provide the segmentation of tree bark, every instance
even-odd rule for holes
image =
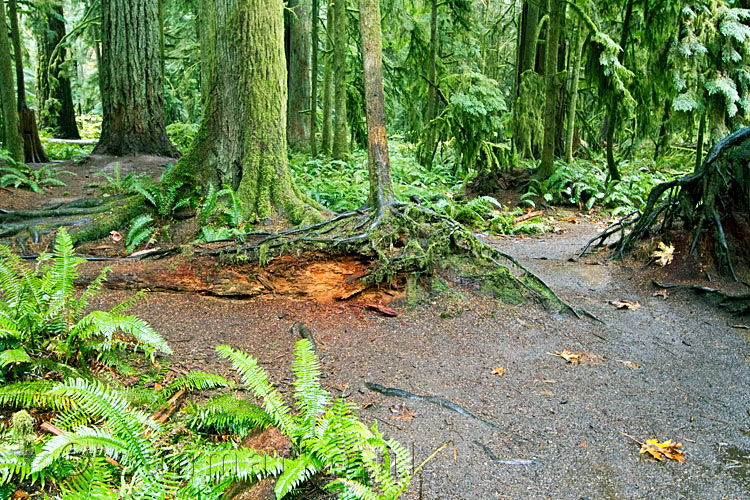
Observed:
[[[334,19],[334,52],[333,56],[334,72],[334,101],[335,109],[333,147],[333,158],[339,160],[345,160],[349,154],[349,149],[347,127],[347,34],[346,27],[347,23],[346,0],[334,0],[334,8],[335,12]]]
[[[545,120],[543,146],[541,164],[538,174],[539,179],[547,179],[554,171],[554,159],[557,121],[558,95],[560,84],[560,78],[557,71],[558,63],[558,53],[560,33],[562,24],[563,10],[561,3],[554,0],[550,2],[551,6],[547,33],[545,66],[547,70],[545,76]]]
[[[99,69],[103,116],[102,135],[93,153],[116,155],[150,154],[170,156],[177,156],[177,151],[166,135],[163,95],[163,80],[161,60],[161,42],[158,0],[102,0],[102,13],[101,30],[102,44],[101,65]]]
[[[326,46],[325,63],[323,85],[323,108],[322,141],[322,149],[325,154],[331,154],[333,141],[333,38],[335,9],[333,7],[333,0],[328,0],[326,14]]]
[[[21,135],[23,140],[24,158],[27,163],[45,163],[49,161],[45,153],[40,139],[34,110],[28,108],[26,99],[25,84],[23,68],[23,46],[19,27],[17,7],[17,0],[8,0],[8,14],[10,18],[11,30],[11,37],[13,42],[16,71],[17,101],[17,108]]]
[[[319,92],[318,87],[318,76],[319,34],[319,26],[320,22],[319,13],[320,8],[319,4],[319,0],[312,0],[312,15],[311,38],[312,43],[311,64],[311,85],[310,108],[310,146],[311,154],[313,158],[317,157],[317,124],[318,96]]]
[[[573,143],[575,135],[575,125],[581,64],[582,54],[583,49],[587,37],[585,32],[583,23],[579,23],[575,49],[575,59],[573,63],[573,73],[571,77],[569,100],[568,113],[567,135],[565,144],[566,148],[566,162],[571,163],[573,155]]]
[[[291,172],[288,165],[286,127],[287,77],[284,52],[283,0],[203,0],[201,15],[202,22],[201,37],[202,69],[205,90],[202,121],[191,151],[179,163],[176,171],[194,175],[199,184],[228,185],[235,189],[245,218],[249,220],[268,220],[281,215],[296,223],[320,215],[302,200],[303,196],[293,183]]]
[[[362,50],[368,141],[368,166],[370,186],[370,205],[382,212],[383,208],[394,201],[393,189],[390,172],[390,166],[387,139],[382,67],[382,42],[380,8],[379,0],[360,0],[360,28],[362,43]]]
[[[2,33],[0,37],[0,92],[1,106],[3,115],[4,133],[4,138],[3,145],[10,152],[11,156],[15,161],[20,162],[24,161],[24,154],[23,141],[20,134],[18,110],[16,104],[16,97],[14,89],[13,74],[13,65],[11,57],[9,40],[6,33]],[[6,22],[5,7],[0,3],[0,27],[6,27]]]
[[[50,4],[49,11],[41,13],[39,27],[37,34],[37,66],[36,70],[37,94],[37,101],[39,105],[39,123],[42,128],[51,128],[54,137],[66,139],[81,139],[75,119],[75,111],[72,97],[71,80],[65,67],[66,49],[61,43],[66,34],[62,2]]]
[[[289,41],[288,82],[287,135],[288,144],[293,147],[300,148],[307,146],[309,139],[309,119],[305,113],[309,110],[311,93],[310,78],[310,53],[311,15],[310,0],[289,0],[288,6],[291,11],[288,17],[290,37]]]
[[[419,163],[424,167],[431,167],[434,156],[436,147],[435,129],[429,125],[436,118],[437,112],[436,64],[437,54],[437,36],[438,4],[437,0],[431,0],[430,35],[430,47],[428,81],[429,86],[427,100],[427,112],[424,129],[425,133],[422,146],[419,151]]]

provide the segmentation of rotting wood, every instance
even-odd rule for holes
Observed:
[[[174,394],[167,402],[166,404],[155,411],[151,417],[156,423],[164,423],[180,408],[187,394],[186,389],[181,389]]]

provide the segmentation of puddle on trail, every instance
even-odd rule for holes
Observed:
[[[722,450],[722,454],[719,457],[719,470],[728,473],[740,484],[745,487],[750,488],[750,450],[730,446]]]

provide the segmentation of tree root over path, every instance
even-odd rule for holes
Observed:
[[[669,230],[678,217],[684,222],[684,228],[693,231],[689,252],[696,255],[699,242],[704,235],[713,240],[713,253],[719,265],[729,270],[732,276],[737,280],[734,263],[740,249],[750,241],[750,225],[747,220],[750,215],[750,127],[745,127],[717,143],[709,152],[705,160],[693,173],[677,179],[659,184],[652,189],[643,212],[630,214],[606,229],[588,243],[579,256],[583,255],[591,246],[602,246],[608,238],[619,232],[623,235],[613,246],[617,248],[613,258],[619,258],[632,247],[635,241],[650,234],[654,226],[661,220],[659,231]],[[632,226],[632,230],[626,234],[625,229]],[[733,240],[739,244],[732,245]]]

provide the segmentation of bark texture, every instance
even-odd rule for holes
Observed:
[[[37,100],[39,104],[39,126],[51,129],[54,137],[66,139],[81,139],[75,119],[75,111],[72,96],[71,83],[66,66],[66,48],[61,43],[66,34],[62,2],[52,4],[49,11],[41,14],[40,26],[36,37],[37,43],[37,66],[36,70]]]
[[[547,37],[546,58],[545,67],[547,71],[545,75],[545,95],[544,136],[541,163],[538,175],[542,179],[548,178],[554,171],[554,158],[557,122],[557,111],[558,105],[557,98],[561,82],[561,78],[557,71],[559,41],[562,23],[563,11],[561,2],[551,1],[551,8],[549,16],[549,27]]]
[[[19,122],[13,78],[13,65],[11,57],[9,40],[7,36],[0,36],[0,98],[2,101],[0,107],[3,113],[4,135],[3,145],[10,153],[15,160],[21,163],[24,159],[23,142],[19,130]],[[5,7],[0,3],[0,27],[6,26],[6,22]]]
[[[325,64],[323,82],[323,106],[322,110],[323,116],[321,144],[324,154],[331,154],[333,141],[333,60],[332,56],[333,48],[333,43],[334,15],[333,1],[329,0],[327,5],[326,20],[326,45]]]
[[[319,0],[312,0],[312,11],[311,15],[312,19],[311,34],[312,45],[311,60],[311,85],[310,108],[310,148],[312,157],[317,157],[317,124],[318,118],[317,114],[318,108],[318,96],[319,92],[318,88],[319,24],[320,24],[319,11],[320,7]]]
[[[349,149],[347,127],[347,35],[346,27],[347,23],[346,0],[334,0],[334,8],[335,12],[334,19],[334,51],[333,55],[334,73],[334,93],[335,113],[333,147],[333,157],[338,160],[345,160],[349,154]]]
[[[302,195],[293,183],[288,163],[286,129],[287,77],[284,52],[283,0],[204,0],[201,13],[201,43],[204,98],[204,112],[199,130],[191,151],[181,160],[176,171],[194,175],[200,184],[228,185],[236,190],[245,218],[265,220],[281,215],[296,223],[317,215],[302,199]]]
[[[103,116],[102,135],[93,153],[114,155],[147,154],[174,156],[178,153],[166,135],[163,95],[163,79],[161,59],[161,41],[158,0],[102,0],[101,36],[102,40],[101,65],[99,69]]]
[[[582,57],[582,52],[587,36],[584,30],[583,22],[579,24],[576,40],[573,67],[570,83],[569,96],[568,115],[567,132],[565,146],[566,162],[570,163],[573,156],[576,116]]]
[[[287,131],[288,144],[299,149],[307,146],[309,139],[309,119],[306,113],[309,109],[311,92],[310,77],[311,19],[311,11],[310,0],[289,0],[288,6],[291,11],[288,15],[290,36],[289,40],[288,83]]]
[[[429,67],[428,71],[429,77],[429,86],[427,100],[427,113],[425,121],[425,135],[423,139],[423,143],[418,153],[418,161],[422,166],[427,167],[431,166],[434,157],[437,141],[435,128],[428,125],[437,117],[437,84],[436,79],[437,39],[438,5],[437,0],[431,0],[430,37],[430,44]]]
[[[387,140],[382,67],[382,43],[380,9],[379,0],[360,0],[360,27],[362,43],[363,71],[364,76],[368,143],[368,166],[370,185],[370,205],[379,210],[392,203],[394,199],[393,189],[390,172],[390,166]]]

